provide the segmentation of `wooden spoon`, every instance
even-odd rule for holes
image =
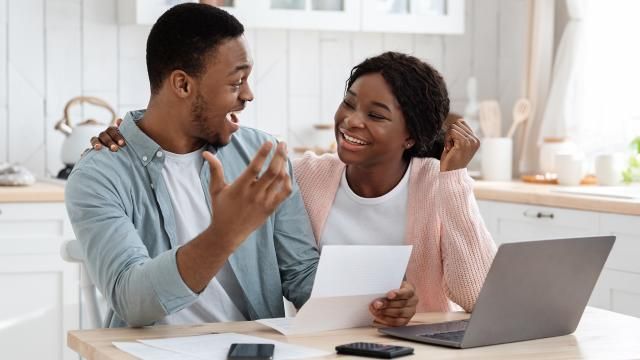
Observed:
[[[525,98],[521,98],[515,103],[513,110],[513,121],[511,126],[507,134],[507,137],[510,138],[513,136],[518,126],[529,118],[531,107],[529,100]]]

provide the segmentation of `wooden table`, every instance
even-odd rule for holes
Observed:
[[[358,341],[365,341],[410,346],[415,348],[415,356],[406,359],[576,359],[584,358],[605,359],[625,359],[640,358],[640,319],[595,308],[587,308],[576,332],[570,335],[530,341],[461,350],[404,341],[384,336],[378,333],[375,328],[364,328],[341,330],[287,338],[264,326],[253,322],[216,323],[187,326],[157,326],[139,329],[105,329],[74,331],[68,332],[68,346],[88,360],[121,360],[135,358],[119,350],[112,345],[112,341],[133,341],[140,339],[171,337],[205,334],[213,332],[237,332],[320,349],[332,350],[336,345]],[[422,313],[415,316],[413,323],[417,324],[462,319],[469,315],[461,313]],[[340,356],[341,359],[352,357]]]

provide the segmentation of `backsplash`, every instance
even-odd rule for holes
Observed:
[[[454,111],[463,112],[466,101],[466,80],[473,75],[478,79],[478,99],[499,99],[506,117],[503,127],[510,126],[510,105],[521,95],[526,56],[527,17],[528,4],[526,0],[484,0],[480,2],[466,1],[466,30],[464,35],[420,35],[284,30],[248,30],[246,34],[256,64],[250,81],[256,98],[241,116],[241,123],[268,131],[288,141],[290,147],[324,145],[327,137],[313,129],[313,124],[332,123],[334,112],[342,96],[345,81],[352,66],[369,56],[388,50],[407,52],[426,60],[442,71],[448,84]],[[149,94],[145,62],[145,43],[150,26],[118,25],[116,0],[0,0],[0,161],[21,162],[37,175],[54,175],[61,168],[60,149],[64,135],[52,129],[61,117],[65,102],[76,95],[96,96],[108,101],[120,115],[132,109],[145,108]],[[80,121],[90,117],[106,121],[108,115],[91,107],[79,107],[72,112],[73,119]]]

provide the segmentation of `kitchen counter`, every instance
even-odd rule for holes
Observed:
[[[40,181],[30,186],[0,186],[0,203],[17,203],[40,202],[64,202],[64,186],[61,182],[60,184]]]
[[[555,192],[562,187],[556,185],[548,185],[524,183],[519,181],[505,182],[495,182],[476,180],[474,187],[474,191],[475,195],[478,200],[486,200],[547,206],[580,210],[632,215],[640,215],[640,199],[624,199],[612,197],[589,195],[583,195]]]
[[[507,182],[493,182],[477,180],[474,186],[474,192],[478,200],[486,200],[547,206],[581,210],[631,215],[640,215],[640,199],[622,199],[610,197],[581,195],[555,192],[554,189],[561,189],[556,185],[544,185],[525,183],[519,181]],[[29,187],[12,187],[0,186],[0,203],[29,202],[64,202],[64,183],[53,183],[40,181]]]

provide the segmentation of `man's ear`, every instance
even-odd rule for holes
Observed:
[[[168,79],[169,84],[171,91],[175,93],[178,97],[183,98],[187,98],[193,93],[194,89],[194,79],[182,70],[174,70],[170,75]]]

